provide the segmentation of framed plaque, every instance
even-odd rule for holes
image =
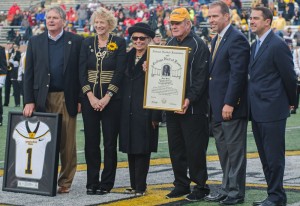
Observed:
[[[184,102],[185,94],[185,88],[188,57],[189,47],[160,46],[156,46],[152,45],[148,46],[147,55],[147,69],[145,82],[144,95],[144,108],[150,109],[154,109],[170,111],[182,111],[182,107]]]
[[[8,115],[8,122],[6,146],[3,183],[3,190],[6,191],[28,193],[51,196],[55,196],[56,194],[57,177],[58,169],[58,157],[60,141],[61,127],[61,114],[45,113],[33,113],[32,117],[28,118],[24,117],[21,112],[10,112]]]

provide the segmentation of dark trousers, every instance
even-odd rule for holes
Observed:
[[[247,127],[248,119],[237,119],[235,120],[220,122],[216,122],[212,121],[212,130],[216,141],[216,145],[223,173],[222,184],[218,192],[220,194],[228,196],[234,198],[245,198],[246,170],[246,147]]]
[[[300,88],[300,82],[298,82],[297,89],[297,96],[296,100],[295,109],[298,109],[299,104],[299,100]]]
[[[286,119],[274,122],[257,122],[252,119],[252,128],[254,136],[258,150],[264,173],[268,187],[267,189],[268,195],[268,199],[273,202],[277,203],[281,203],[286,201],[286,195],[285,191],[283,187],[283,182],[285,163],[285,137]]]
[[[145,192],[147,187],[146,180],[147,180],[147,176],[149,169],[150,162],[150,158],[151,154],[128,154],[129,171],[130,175],[130,180],[131,188],[135,190],[137,191],[135,192]]]
[[[2,98],[2,88],[0,88],[0,121],[2,124],[3,120],[3,111]]]
[[[103,111],[99,112],[95,111],[90,104],[89,100],[85,97],[82,102],[82,113],[84,126],[85,140],[85,155],[87,166],[87,187],[102,187],[103,189],[110,190],[113,188],[115,179],[117,163],[117,138],[119,133],[120,119],[120,100],[110,101],[109,103]],[[104,151],[104,168],[101,175],[101,182],[99,182],[99,176],[101,161],[100,138],[101,140],[101,129],[102,128]],[[100,127],[100,122],[102,127]]]
[[[10,96],[11,88],[11,84],[13,87],[14,92],[13,94],[15,102],[15,106],[20,105],[20,87],[19,83],[16,79],[12,80],[11,77],[11,72],[8,72],[7,75],[5,82],[5,96],[4,105],[9,105]]]
[[[206,155],[209,137],[208,130],[208,118],[203,115],[197,115],[187,114],[183,115],[167,112],[166,118],[167,120],[167,127],[169,150],[172,166],[175,178],[175,180],[173,183],[176,188],[183,189],[189,189],[192,180],[196,184],[195,188],[201,189],[206,187],[206,183],[208,176],[207,172]],[[186,175],[189,169],[189,177]]]

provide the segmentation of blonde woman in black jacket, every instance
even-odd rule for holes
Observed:
[[[85,141],[85,155],[87,166],[87,182],[86,186],[88,195],[92,195],[97,194],[101,195],[109,193],[114,185],[117,162],[117,138],[119,133],[120,113],[120,108],[121,104],[119,88],[124,73],[126,57],[126,45],[125,40],[115,36],[110,33],[116,26],[116,20],[113,14],[104,8],[98,8],[93,14],[91,18],[91,24],[94,26],[96,33],[95,37],[85,39],[82,45],[80,56],[80,65],[79,74],[83,94],[82,105],[82,113],[84,125]],[[102,128],[104,151],[104,168],[101,177],[101,182],[99,176],[101,160],[100,142],[101,136],[101,128]]]

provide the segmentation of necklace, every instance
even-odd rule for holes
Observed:
[[[137,64],[142,57],[143,56],[140,56],[136,55],[135,60],[135,66]]]
[[[111,38],[109,41],[109,37],[107,38],[105,46],[103,48],[102,43],[100,46],[99,38],[100,40],[99,36],[97,36],[98,38],[98,50],[96,53],[96,39],[97,39],[95,36],[95,46],[94,44],[95,48],[95,54],[97,58],[101,58],[101,59],[105,58],[105,57],[107,54],[107,43],[111,41]]]

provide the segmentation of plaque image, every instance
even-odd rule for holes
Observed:
[[[185,92],[186,75],[187,69],[188,55],[189,47],[162,46],[158,46],[150,45],[147,51],[147,69],[145,82],[144,101],[144,108],[171,111],[182,111],[182,107],[184,102]]]
[[[52,196],[56,196],[56,187],[58,167],[58,158],[61,122],[61,114],[39,113],[33,113],[32,117],[28,118],[24,117],[21,112],[10,112],[9,116],[7,132],[6,149],[3,183],[3,190],[7,191],[28,193]]]

